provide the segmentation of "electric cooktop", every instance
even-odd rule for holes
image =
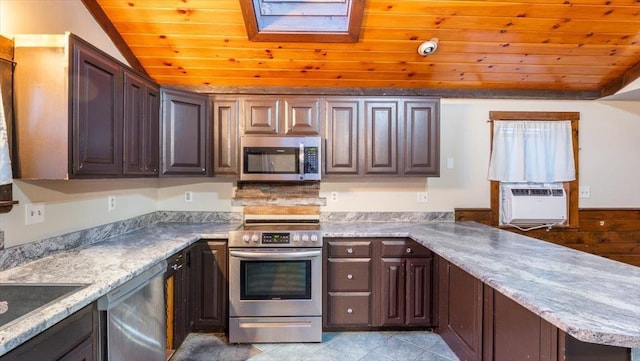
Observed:
[[[81,284],[6,284],[0,284],[0,329],[2,329],[33,311],[34,311],[76,291],[86,286]]]

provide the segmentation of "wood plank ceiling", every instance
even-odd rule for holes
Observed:
[[[614,93],[640,75],[640,0],[366,0],[359,41],[352,43],[256,42],[248,40],[239,0],[82,0],[90,11],[134,65],[136,60],[152,78],[164,85],[192,88],[199,91],[228,87],[289,87],[345,89],[402,89],[447,96],[501,96],[591,99]],[[421,43],[434,37],[439,39],[438,51],[426,57],[418,54],[417,49]]]

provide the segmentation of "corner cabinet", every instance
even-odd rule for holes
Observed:
[[[221,331],[227,328],[228,316],[227,306],[228,302],[227,263],[227,240],[203,240],[196,243],[191,254],[192,269],[190,274],[191,302],[191,316],[193,320],[193,329],[205,331]]]
[[[325,163],[325,173],[328,177],[352,175],[363,176],[439,176],[439,100],[428,98],[383,97],[371,98],[329,97],[326,100],[325,132],[326,136]]]
[[[207,176],[210,168],[209,159],[210,139],[209,135],[208,106],[209,100],[208,96],[197,93],[161,88],[161,112],[162,166],[161,175]]]
[[[33,179],[107,178],[126,176],[157,176],[157,167],[157,130],[158,114],[157,86],[149,79],[131,69],[73,34],[68,33],[60,35],[16,35],[14,60],[19,64],[15,72],[17,148],[18,178]]]

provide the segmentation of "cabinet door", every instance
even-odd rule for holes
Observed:
[[[406,271],[407,275],[406,280],[406,298],[406,325],[431,326],[432,324],[432,268],[433,258],[406,258]]]
[[[213,101],[213,167],[214,175],[228,175],[239,176],[239,152],[240,152],[238,140],[240,135],[239,126],[239,101],[235,98],[215,98]]]
[[[265,97],[258,97],[254,98],[244,98],[244,134],[258,134],[275,135],[279,133],[280,123],[279,117],[280,115],[280,100],[275,98]]]
[[[359,132],[359,102],[356,100],[338,99],[329,99],[326,103],[326,122],[325,126],[327,139],[325,153],[325,172],[328,176],[332,174],[357,175],[359,172]]]
[[[120,174],[122,154],[121,136],[122,130],[122,72],[120,66],[116,63],[78,43],[73,43],[72,86],[72,98],[71,102],[72,112],[71,118],[72,132],[71,168],[70,173],[72,177],[81,176],[116,176]]]
[[[365,130],[364,134],[365,148],[365,174],[383,174],[394,175],[398,174],[398,101],[386,101],[366,100],[364,104],[365,110],[365,115],[364,124]]]
[[[494,361],[527,360],[556,361],[558,353],[557,342],[558,332],[556,328],[535,314],[488,286],[484,286],[484,310],[485,314],[483,340],[484,355],[483,360]]]
[[[146,109],[145,114],[145,141],[143,149],[145,153],[144,157],[145,163],[144,171],[146,175],[150,175],[157,176],[159,172],[160,152],[159,142],[160,136],[160,93],[157,85],[147,83],[145,98]]]
[[[206,151],[208,142],[207,106],[208,98],[199,94],[175,90],[162,89],[162,175],[206,175],[208,160]]]
[[[383,326],[398,325],[405,325],[405,260],[401,259],[391,258],[385,259],[381,259],[382,274],[380,290],[381,301],[380,305],[381,309],[381,323]]]
[[[219,331],[225,329],[227,322],[227,300],[228,296],[227,279],[227,253],[226,242],[222,241],[201,241],[193,248],[192,259],[193,265],[191,277],[192,279],[192,292],[193,298],[191,304],[192,313],[194,322],[193,329],[208,331]]]
[[[403,157],[404,161],[403,173],[409,175],[418,175],[439,176],[439,109],[437,100],[406,100],[404,104],[404,143],[403,147],[404,151]]]
[[[482,356],[482,311],[483,285],[481,281],[443,259],[439,258],[438,270],[439,274],[439,292],[438,311],[439,315],[438,326],[438,332],[452,350],[460,359],[473,361],[474,360],[480,361]]]
[[[321,135],[320,125],[321,103],[320,99],[313,97],[289,97],[284,100],[284,135]]]
[[[158,175],[158,148],[159,126],[159,93],[157,87],[147,80],[130,72],[124,72],[124,104],[123,108],[124,114],[123,151],[123,175],[150,176]]]

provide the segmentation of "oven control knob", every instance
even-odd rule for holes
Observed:
[[[294,233],[292,237],[293,241],[294,242],[300,242],[300,235],[298,233],[295,233],[295,235]]]
[[[248,234],[244,234],[242,237],[242,240],[246,243],[248,243],[250,240],[250,236]]]
[[[253,242],[257,242],[259,241],[259,237],[258,234],[253,234],[251,237],[251,241]]]
[[[302,239],[303,242],[308,242],[309,240],[309,235],[305,234],[303,234]]]
[[[311,241],[314,242],[318,242],[318,236],[316,234],[312,234],[311,237]]]

